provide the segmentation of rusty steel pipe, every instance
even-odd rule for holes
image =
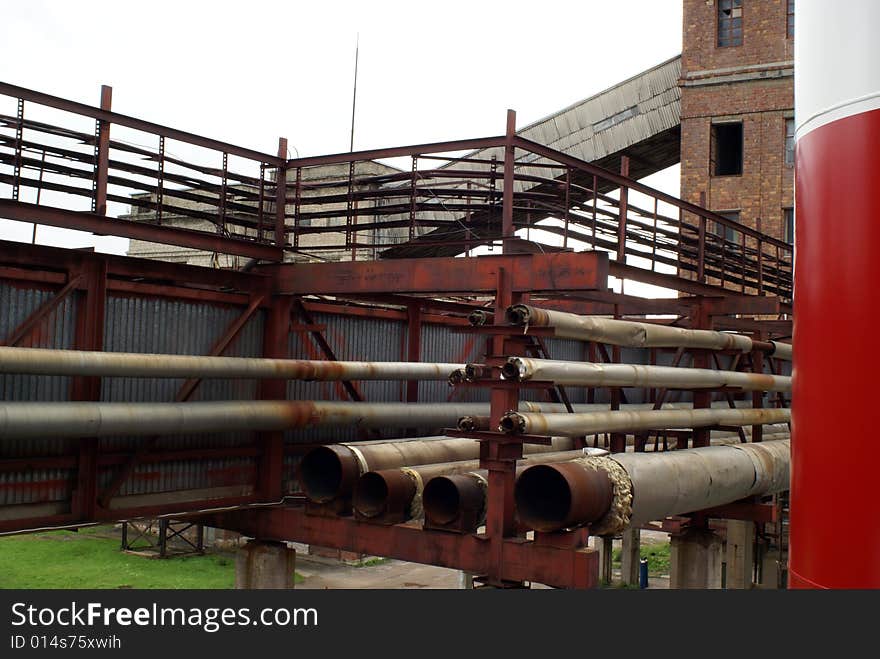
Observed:
[[[652,347],[677,347],[748,352],[754,350],[751,338],[743,335],[707,330],[687,329],[663,325],[582,315],[538,308],[523,304],[515,304],[506,309],[506,318],[511,324],[519,326],[550,327],[557,338],[577,339],[635,348]]]
[[[302,360],[158,354],[102,352],[9,347],[0,346],[0,373],[18,373],[22,374],[111,377],[190,378],[226,378],[283,379],[317,381],[367,380],[410,380],[421,381],[446,380],[454,370],[465,368],[463,364],[407,362],[373,362]]]
[[[733,387],[746,391],[791,391],[791,377],[785,376],[717,370],[646,365],[614,364],[533,359],[521,357],[510,357],[502,368],[502,379],[519,381],[536,380],[549,381],[559,385],[662,388],[691,389]]]
[[[473,532],[484,522],[487,505],[487,485],[488,471],[484,469],[473,469],[437,475],[425,481],[421,504],[423,509],[426,528],[453,530],[460,532]],[[585,448],[580,450],[557,453],[540,454],[526,457],[517,467],[516,473],[520,474],[529,467],[546,464],[566,464],[567,460],[589,456],[596,457],[609,454],[603,449]]]
[[[597,525],[592,531],[601,534],[617,533],[629,526],[723,505],[751,496],[777,493],[789,489],[790,455],[790,439],[771,442],[716,446],[659,453],[638,453],[616,454],[599,459],[582,458],[566,463],[530,466],[520,474],[515,485],[514,496],[520,520],[529,527],[541,531],[554,531],[586,524]],[[609,503],[601,476],[604,472],[613,486],[613,498]]]
[[[728,409],[715,408],[693,409],[679,410],[627,410],[587,413],[555,414],[508,412],[501,419],[499,431],[511,434],[527,434],[574,437],[605,432],[692,428],[718,425],[739,426],[782,423],[790,421],[791,410],[786,408]]]
[[[472,460],[479,458],[480,444],[477,440],[441,437],[422,441],[417,439],[403,442],[389,441],[365,443],[349,443],[320,446],[308,452],[302,459],[299,466],[299,473],[303,491],[309,500],[316,503],[327,503],[336,499],[347,499],[352,495],[358,478],[364,473],[413,465],[424,465]],[[525,445],[523,451],[529,453],[544,453],[573,449],[574,443],[570,438],[554,438],[550,445]]]
[[[0,402],[0,440],[37,437],[71,438],[80,437],[100,437],[116,435],[145,436],[150,435],[239,431],[272,431],[321,426],[351,426],[361,428],[437,428],[454,427],[461,416],[487,414],[488,403],[374,403],[327,401],[213,401],[186,403],[25,402]]]
[[[419,465],[369,471],[361,475],[355,486],[353,498],[354,511],[361,517],[385,523],[398,523],[421,516],[421,497],[425,484],[437,477],[471,472],[480,469],[479,459]],[[521,462],[525,464],[566,461],[584,455],[583,450],[545,452],[526,454]]]

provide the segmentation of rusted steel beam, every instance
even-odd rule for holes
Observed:
[[[81,273],[72,277],[56,294],[28,316],[9,336],[1,345],[10,346],[15,346],[28,336],[35,327],[40,323],[67,298],[70,293],[78,288],[84,280],[84,276]]]
[[[502,253],[510,252],[511,246],[511,240],[514,236],[514,184],[515,150],[514,139],[516,135],[516,112],[509,109],[507,113],[506,132],[504,146],[502,215]]]
[[[283,431],[259,433],[258,441],[262,451],[259,463],[259,491],[266,500],[280,500],[283,493],[284,443]],[[288,296],[275,296],[265,321],[263,337],[263,354],[264,358],[284,360],[289,356],[289,324],[292,308],[292,298]],[[287,381],[280,378],[274,378],[261,381],[259,387],[259,397],[263,400],[283,400],[287,398]]]
[[[323,331],[314,330],[309,333],[327,360],[337,362],[335,353],[326,337]],[[350,379],[342,379],[341,381],[344,390],[351,400],[357,402],[361,402],[365,399],[358,385]],[[314,319],[302,300],[296,299],[293,304],[301,318],[309,325],[315,325]]]
[[[487,256],[467,259],[451,258],[402,259],[366,262],[350,262],[269,266],[259,266],[258,271],[277,276],[278,293],[342,295],[348,293],[384,293],[390,290],[407,294],[450,293],[478,294],[496,292],[498,271],[502,268],[511,274],[513,291],[521,292],[552,291],[556,292],[603,289],[607,286],[608,264],[607,254],[601,252]]]
[[[213,252],[245,256],[262,260],[281,261],[279,251],[276,247],[242,239],[226,238],[210,233],[166,226],[158,226],[137,222],[112,219],[92,213],[71,211],[23,202],[0,199],[0,217],[31,223],[85,231],[97,234],[125,237],[143,241],[187,247]]]
[[[248,159],[275,165],[283,164],[282,159],[272,155],[226,143],[113,112],[7,83],[0,82],[0,94],[21,99],[68,112],[158,135],[210,149],[222,151]]]
[[[107,191],[109,160],[110,136],[110,123],[104,120],[97,120],[97,124],[95,144],[95,169],[94,194],[92,211],[98,215],[107,215]],[[100,109],[107,112],[111,111],[112,93],[112,88],[106,85],[102,85],[101,92]]]
[[[0,241],[0,262],[27,268],[38,268],[51,271],[64,271],[78,267],[84,262],[99,261],[105,263],[109,277],[123,279],[134,279],[163,284],[194,284],[206,288],[217,289],[221,288],[243,291],[258,290],[267,286],[268,278],[262,275],[231,270],[226,270],[113,255],[7,241]]]
[[[222,354],[230,344],[234,341],[245,326],[253,317],[265,300],[265,294],[253,298],[246,309],[230,324],[210,349],[208,356],[216,357]],[[201,378],[190,378],[182,385],[175,398],[176,403],[188,401],[201,382]]]
[[[106,309],[106,289],[107,277],[106,264],[102,262],[89,262],[84,264],[81,272],[86,284],[85,292],[81,293],[76,306],[76,324],[74,342],[76,349],[99,351],[103,349],[103,338]],[[87,433],[80,436],[78,448],[78,458],[76,486],[71,496],[71,511],[85,521],[94,518],[97,509],[99,444],[95,435]],[[71,380],[70,401],[99,401],[101,394],[101,382],[99,377],[75,377]]]
[[[323,517],[307,515],[302,508],[289,507],[218,514],[205,519],[204,523],[220,528],[236,530],[251,536],[270,540],[295,541],[367,554],[457,569],[479,575],[497,571],[502,579],[509,582],[532,582],[567,588],[592,588],[598,584],[598,560],[596,552],[574,543],[566,548],[518,538],[503,539],[499,563],[494,564],[487,537],[482,535],[463,535],[425,530],[413,525],[382,526],[340,517]]]
[[[291,159],[287,161],[288,168],[305,167],[352,162],[396,157],[481,149],[504,145],[505,136],[496,136],[452,141],[421,144],[325,155]],[[455,159],[450,155],[450,161]]]

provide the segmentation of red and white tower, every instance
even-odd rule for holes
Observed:
[[[875,499],[880,473],[880,456],[875,413],[880,410],[876,388],[880,365],[880,63],[880,3],[875,0],[798,0],[795,18],[796,220],[792,490],[791,494],[790,585],[797,588],[880,588],[880,506]]]

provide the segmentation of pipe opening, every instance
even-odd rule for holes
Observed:
[[[548,531],[557,530],[566,526],[572,507],[572,493],[567,479],[551,465],[536,465],[525,470],[516,481],[514,492],[515,503],[520,520],[527,526],[539,531]]]
[[[334,499],[340,494],[343,478],[343,467],[341,457],[330,448],[323,446],[309,451],[303,458],[300,464],[300,478],[303,491],[310,500],[317,503],[325,503]]]
[[[524,420],[522,416],[515,412],[509,412],[501,418],[499,425],[499,431],[507,433],[520,433],[524,432]]]
[[[530,314],[528,308],[524,305],[515,305],[508,307],[505,314],[507,322],[514,325],[524,325],[528,323]]]
[[[376,472],[367,472],[358,479],[355,489],[354,498],[354,506],[357,512],[366,517],[376,517],[386,511],[389,492],[388,486],[384,478]]]
[[[426,519],[430,519],[432,523],[444,525],[454,522],[459,516],[460,512],[461,498],[459,490],[455,482],[448,477],[440,476],[431,479],[424,488],[423,495],[423,508],[425,512]]]
[[[522,376],[519,360],[511,359],[502,366],[501,371],[502,379],[509,380],[520,380]]]

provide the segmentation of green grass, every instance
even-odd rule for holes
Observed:
[[[106,589],[130,588],[137,589],[228,589],[234,586],[234,555],[229,553],[214,553],[201,556],[184,556],[165,559],[157,559],[121,553],[118,539],[101,536],[108,528],[92,527],[78,532],[60,531],[5,537],[0,538],[0,588],[47,589],[91,588]],[[304,579],[295,573],[296,584]]]
[[[657,543],[655,544],[640,544],[640,554],[641,558],[646,558],[648,562],[648,571],[650,576],[668,575],[670,568],[670,543]],[[615,549],[612,554],[612,563],[619,567],[621,560],[621,549]]]

